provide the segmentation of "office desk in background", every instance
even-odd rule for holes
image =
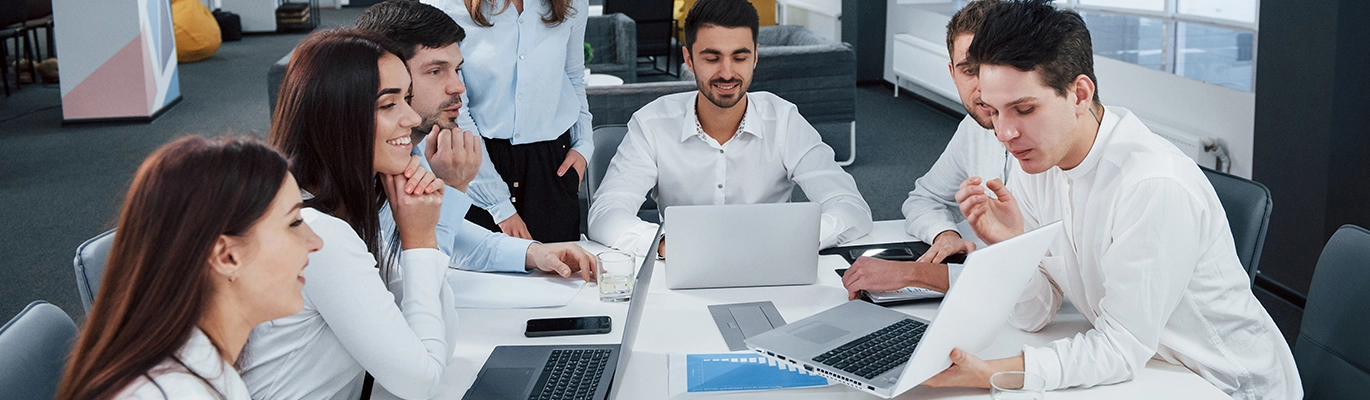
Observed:
[[[839,256],[820,256],[817,284],[811,285],[720,289],[670,290],[662,283],[669,269],[668,262],[658,262],[629,362],[617,400],[667,399],[667,361],[670,353],[721,353],[729,351],[707,309],[707,305],[771,300],[787,322],[793,322],[846,301],[846,292],[833,269],[848,267]],[[527,344],[600,344],[621,342],[628,303],[600,303],[596,286],[586,285],[572,302],[565,307],[515,310],[460,309],[458,339],[438,399],[460,399],[495,346]],[[1049,392],[1048,398],[1055,400],[1078,399],[1226,399],[1230,398],[1188,369],[1152,359],[1132,381],[1086,389],[1068,389]],[[988,360],[1020,354],[1022,344],[1040,345],[1092,329],[1088,321],[1067,303],[1052,323],[1037,333],[1022,332],[1005,324],[995,344],[979,354]],[[522,334],[526,319],[585,315],[609,315],[613,320],[613,330],[610,334],[545,338],[525,338]],[[818,388],[724,393],[688,393],[676,398],[771,399],[873,399],[878,398],[841,385]],[[899,399],[987,399],[989,390],[961,388],[935,389],[920,386],[903,394]],[[916,240],[903,232],[903,221],[877,221],[871,234],[846,244],[867,244]],[[933,319],[938,302],[898,306],[893,308],[922,318]],[[589,242],[580,243],[593,254],[606,249],[603,245]],[[377,398],[394,398],[380,389]]]

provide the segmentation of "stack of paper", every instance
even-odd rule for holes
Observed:
[[[686,354],[670,353],[669,387],[668,392],[672,397],[686,392],[709,392],[759,390],[823,386],[831,384],[827,379],[788,364],[781,364],[752,353]]]

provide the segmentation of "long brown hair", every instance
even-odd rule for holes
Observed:
[[[305,200],[305,205],[340,218],[349,224],[367,246],[368,251],[375,257],[384,276],[388,276],[390,261],[398,255],[397,236],[392,235],[390,253],[382,257],[380,249],[380,211],[385,199],[379,176],[373,169],[377,91],[380,85],[378,60],[387,53],[395,54],[390,43],[375,33],[352,28],[343,28],[315,32],[302,39],[295,49],[283,79],[268,141],[290,159],[292,172],[300,185],[314,197]]]
[[[278,152],[255,139],[240,137],[205,138],[191,135],[171,142],[151,154],[137,171],[120,214],[118,228],[98,292],[60,384],[56,400],[108,399],[141,375],[173,355],[186,343],[214,295],[208,258],[221,235],[242,236],[264,215],[289,173],[286,159]],[[218,340],[209,338],[218,347]]]
[[[478,26],[489,27],[494,26],[488,19],[486,13],[492,12],[491,15],[498,15],[508,10],[512,5],[512,0],[504,0],[504,4],[495,12],[496,3],[500,0],[463,0],[472,19]],[[570,6],[571,0],[542,0],[548,4],[549,12],[541,17],[541,21],[550,26],[557,26],[564,22],[575,14],[577,10]],[[531,2],[540,0],[527,0]]]

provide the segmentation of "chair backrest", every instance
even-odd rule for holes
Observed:
[[[28,16],[27,0],[0,0],[0,32],[10,25],[26,21]],[[8,62],[6,59],[4,62]]]
[[[603,14],[623,13],[635,21],[637,32],[637,56],[651,56],[668,55],[671,50],[672,33],[674,29],[673,2],[665,0],[604,0]]]
[[[73,262],[75,270],[77,288],[86,312],[90,312],[91,306],[104,272],[111,247],[113,243],[115,230],[111,229],[84,242],[78,248]]]
[[[1324,248],[1316,264],[1294,352],[1306,399],[1339,399],[1362,398],[1365,388],[1370,386],[1370,341],[1366,340],[1370,333],[1370,291],[1365,290],[1370,283],[1370,231],[1354,225],[1345,225],[1338,229]]]
[[[1205,168],[1201,168],[1211,183],[1225,211],[1234,240],[1239,259],[1253,282],[1256,274],[1273,206],[1271,193],[1267,187],[1257,182]]]
[[[43,301],[34,301],[0,329],[0,393],[6,399],[53,399],[64,368],[64,364],[73,345],[77,329],[72,319],[58,307]]]

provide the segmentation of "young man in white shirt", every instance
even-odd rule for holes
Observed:
[[[954,366],[924,383],[930,386],[988,387],[989,376],[998,371],[1023,371],[1043,377],[1047,389],[1113,384],[1134,378],[1151,358],[1186,367],[1235,399],[1295,399],[1303,397],[1299,378],[1289,346],[1250,289],[1248,279],[1240,264],[1225,214],[1210,183],[1195,164],[1170,143],[1149,131],[1129,110],[1099,104],[1093,71],[1090,38],[1081,16],[1072,11],[1058,10],[1044,0],[1017,0],[993,8],[969,49],[970,60],[980,65],[981,100],[990,107],[996,134],[1023,168],[1011,173],[1009,187],[994,179],[986,185],[995,197],[987,195],[979,177],[968,178],[956,195],[961,209],[979,238],[992,244],[1056,220],[1064,220],[1064,233],[1051,247],[1009,320],[1020,329],[1034,331],[1049,325],[1063,300],[1068,298],[1095,329],[1039,347],[1025,346],[1020,356],[984,361],[957,349],[950,354]]]
[[[661,209],[678,205],[775,203],[788,202],[797,183],[811,202],[821,203],[820,245],[825,248],[867,234],[872,226],[870,208],[858,192],[854,179],[835,163],[833,150],[823,142],[815,129],[800,116],[795,105],[767,92],[746,93],[757,59],[758,16],[754,7],[745,0],[700,0],[691,9],[685,23],[686,46],[682,50],[688,66],[695,75],[699,91],[664,96],[638,110],[628,124],[628,131],[591,203],[588,238],[604,244],[641,255],[647,252],[657,226],[638,219],[637,212],[649,190]]]
[[[408,0],[388,0],[367,9],[357,20],[358,28],[379,33],[405,51],[397,55],[405,62],[412,79],[411,107],[422,117],[422,123],[414,129],[415,152],[423,155],[429,169],[448,184],[455,185],[444,192],[443,205],[437,229],[439,249],[452,256],[451,265],[456,268],[479,271],[519,272],[538,269],[567,276],[577,272],[585,281],[593,280],[593,256],[573,243],[539,243],[490,231],[465,219],[473,200],[469,195],[480,190],[472,179],[477,168],[483,173],[494,171],[486,154],[480,151],[480,139],[460,126],[472,127],[462,99],[467,90],[460,75],[464,61],[459,44],[465,38],[465,31],[443,11],[431,5]],[[394,227],[388,210],[381,210],[382,224]],[[464,143],[477,149],[475,158],[460,150]],[[503,189],[507,202],[507,190],[498,184],[494,189]]]
[[[967,61],[967,50],[987,11],[1002,0],[979,0],[971,2],[953,15],[947,26],[947,45],[951,60],[947,65],[961,102],[967,113],[944,151],[928,172],[915,182],[915,187],[902,207],[907,233],[932,246],[916,261],[938,263],[949,255],[972,252],[977,245],[960,234],[957,223],[964,220],[958,210],[955,195],[961,182],[971,176],[980,176],[986,179],[1002,178],[1012,166],[1011,158],[1003,146],[995,138],[986,107],[981,106],[977,66]],[[865,259],[864,264],[881,260]]]

